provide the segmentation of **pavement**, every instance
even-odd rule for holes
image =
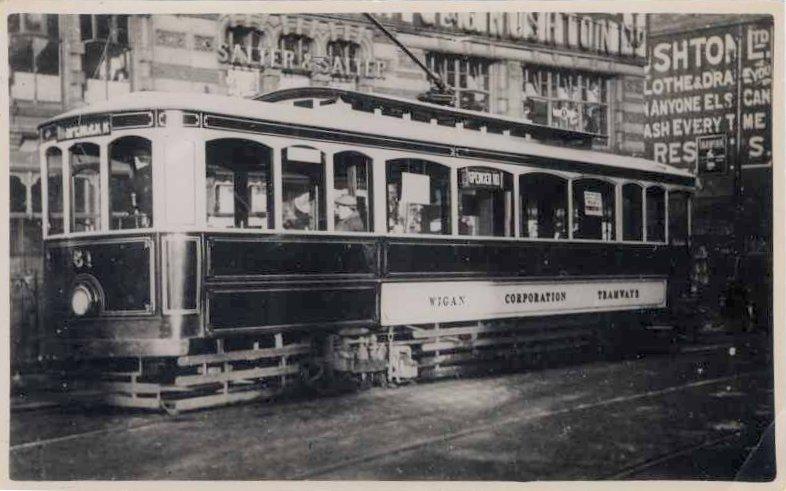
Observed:
[[[772,373],[767,360],[751,341],[759,338],[721,335],[702,350],[661,352],[623,360],[597,361],[488,377],[440,381],[339,396],[249,404],[171,416],[87,406],[60,406],[11,413],[10,477],[19,480],[126,479],[266,479],[501,480],[505,481],[613,479],[771,479],[774,463],[756,448],[772,448],[763,438],[773,417]],[[754,452],[763,463],[744,469]]]

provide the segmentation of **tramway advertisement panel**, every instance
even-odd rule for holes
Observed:
[[[553,282],[516,282],[504,283],[485,281],[447,282],[414,282],[386,283],[382,285],[381,313],[383,325],[466,321],[496,318],[573,313],[581,313],[666,307],[666,279],[645,279],[641,280],[620,280]]]

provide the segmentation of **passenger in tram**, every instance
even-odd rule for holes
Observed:
[[[310,195],[306,192],[283,202],[283,224],[285,229],[308,230],[312,230],[312,213]]]
[[[335,212],[337,219],[335,230],[346,232],[356,232],[365,231],[365,225],[358,210],[357,198],[348,194],[344,194],[336,199],[335,204]]]

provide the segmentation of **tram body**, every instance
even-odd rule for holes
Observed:
[[[396,380],[436,373],[479,354],[510,356],[540,340],[588,340],[580,333],[632,330],[660,322],[688,286],[690,198],[695,182],[689,173],[654,162],[602,152],[552,146],[508,134],[521,128],[512,120],[446,109],[456,121],[429,118],[430,105],[401,101],[407,112],[361,111],[343,90],[326,97],[324,89],[267,102],[208,96],[138,93],[64,114],[40,126],[45,254],[45,297],[48,350],[56,358],[104,361],[122,373],[108,382],[114,404],[153,407],[166,403],[179,410],[253,398],[298,376],[312,357],[329,357],[333,368],[360,375],[376,371]]]

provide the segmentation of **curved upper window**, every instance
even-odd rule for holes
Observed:
[[[446,166],[437,163],[419,159],[396,159],[388,161],[386,166],[388,231],[400,233],[429,234],[451,234],[450,169]]]
[[[543,173],[530,173],[519,176],[520,215],[521,219],[521,237],[537,238],[564,239],[568,237],[568,218],[567,214],[568,206],[567,181],[559,176]]]
[[[371,169],[371,159],[362,153],[350,151],[336,153],[333,158],[334,174],[333,192],[334,206],[334,230],[342,232],[372,231],[372,220]]]
[[[314,148],[303,146],[293,146],[282,150],[282,210],[283,228],[299,230],[327,230],[326,207],[325,162],[324,153]]]
[[[690,204],[689,206],[690,197],[689,193],[680,191],[672,192],[669,193],[668,203],[669,225],[669,243],[677,245],[683,245],[687,243],[689,236],[689,222]]]
[[[303,71],[306,62],[310,60],[312,56],[311,50],[312,44],[312,39],[306,36],[298,34],[286,34],[279,38],[278,46],[281,53],[281,61],[282,67],[286,70]]]
[[[47,186],[48,212],[47,222],[48,226],[47,234],[57,234],[64,232],[63,223],[63,168],[62,153],[60,149],[56,147],[51,147],[46,152]]]
[[[272,151],[269,147],[253,141],[240,139],[220,139],[206,142],[206,185],[207,225],[213,227],[238,228],[257,228],[268,229],[273,228],[271,163],[272,159]]]
[[[656,242],[661,242],[665,241],[666,212],[665,205],[665,190],[660,187],[654,186],[647,188],[646,192],[647,234],[647,241]]]
[[[573,237],[579,239],[589,239],[610,241],[615,239],[615,202],[614,185],[608,182],[597,179],[577,179],[573,183]]]
[[[144,138],[135,136],[118,138],[109,145],[109,166],[110,172],[109,187],[110,229],[134,229],[151,227],[153,222],[153,197],[152,146],[150,141]]]
[[[630,241],[641,241],[643,238],[643,227],[642,188],[639,184],[629,183],[622,186],[622,214],[623,240]]]
[[[497,236],[510,237],[514,235],[513,209],[513,180],[511,174],[497,169],[482,167],[466,167],[458,170],[459,218],[458,226],[460,235],[483,236]]]
[[[10,213],[23,213],[26,211],[27,191],[26,187],[19,176],[11,175],[10,178],[9,192],[10,196]]]
[[[70,232],[99,230],[100,223],[100,147],[93,143],[76,143],[69,148],[70,183]]]

